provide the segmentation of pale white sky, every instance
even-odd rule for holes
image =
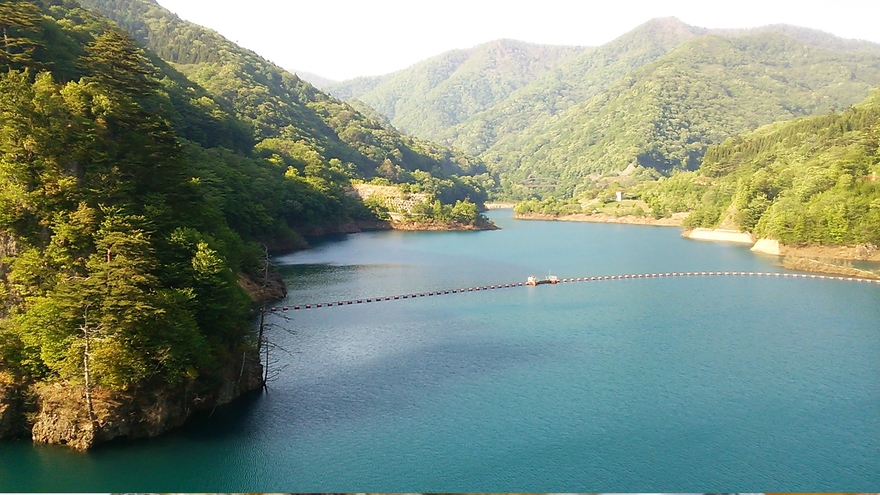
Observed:
[[[534,43],[596,46],[608,42],[651,18],[674,16],[691,25],[710,28],[742,28],[783,23],[819,29],[846,38],[862,39],[880,43],[880,0],[796,1],[784,0],[602,0],[535,0],[528,2],[503,0],[157,0],[160,4],[185,19],[210,28],[286,69],[306,71],[335,80],[393,72],[448,50],[468,47],[500,38],[510,38]]]

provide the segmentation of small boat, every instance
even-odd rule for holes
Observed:
[[[535,276],[531,276],[528,277],[525,285],[530,286],[535,286],[545,284],[556,284],[560,281],[557,276],[548,274],[546,278],[542,280],[538,280]]]

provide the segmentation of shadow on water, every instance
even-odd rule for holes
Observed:
[[[115,450],[137,448],[139,444],[161,443],[169,440],[184,439],[192,441],[211,440],[227,440],[238,436],[247,435],[254,422],[254,416],[259,409],[258,404],[264,399],[264,391],[260,389],[246,393],[232,402],[209,410],[204,410],[193,413],[183,425],[168,432],[158,437],[150,438],[131,439],[123,437],[115,439],[97,446],[90,450],[88,454],[102,454]]]
[[[368,277],[372,274],[381,274],[383,270],[388,270],[392,266],[379,264],[369,265],[341,265],[322,263],[309,264],[278,265],[276,269],[284,279],[290,291],[315,288],[316,287],[351,283],[359,277]]]
[[[331,245],[348,239],[351,234],[327,234],[320,236],[306,236],[305,239],[311,249],[327,245]]]
[[[274,407],[282,407],[284,420],[295,429],[307,431],[317,425],[337,426],[341,423],[387,417],[419,406],[419,398],[464,383],[473,384],[492,374],[508,372],[515,367],[527,367],[552,358],[558,353],[549,345],[518,346],[500,343],[447,342],[435,343],[419,349],[396,355],[390,355],[380,360],[347,370],[313,383],[281,383],[277,397],[284,398]]]
[[[212,439],[226,439],[247,434],[252,427],[256,420],[255,416],[258,412],[260,403],[264,400],[265,394],[264,390],[260,389],[245,394],[231,403],[210,410],[200,411],[194,414],[187,423],[175,431],[174,435],[191,440]]]

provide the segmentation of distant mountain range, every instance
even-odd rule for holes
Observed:
[[[443,138],[449,129],[506,100],[517,90],[581,53],[583,48],[538,45],[510,40],[498,40],[466,50],[453,50],[415,65],[409,68],[389,75],[369,78],[359,78],[328,86],[327,91],[342,99],[358,98],[388,117],[394,126],[409,133],[437,141]]]
[[[653,19],[607,44],[594,48],[570,48],[531,45],[504,40],[439,55],[402,71],[383,76],[355,79],[328,86],[327,91],[343,99],[357,98],[386,116],[401,131],[454,146],[485,160],[490,169],[500,175],[507,195],[518,195],[516,184],[530,176],[548,176],[559,180],[558,195],[571,195],[597,175],[634,165],[667,173],[674,169],[695,169],[709,145],[767,123],[846,108],[864,98],[871,88],[880,86],[880,44],[842,39],[823,32],[785,25],[739,30],[710,30],[690,26],[674,18]]]

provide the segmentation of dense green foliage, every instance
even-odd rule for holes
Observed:
[[[372,177],[387,162],[406,171],[421,170],[440,177],[456,174],[478,174],[486,172],[483,164],[459,152],[424,141],[405,136],[376,120],[366,117],[350,106],[316,89],[305,81],[256,55],[233,44],[215,32],[182,20],[151,0],[83,0],[83,5],[96,10],[117,22],[135,38],[202,87],[238,117],[253,127],[260,148],[266,153],[274,152],[283,157],[314,165],[310,170],[317,168],[333,169],[330,160],[337,159],[348,177]],[[343,177],[337,176],[334,182],[339,182]]]
[[[678,175],[654,184],[645,184],[641,195],[662,215],[677,211],[692,211],[686,222],[690,226],[713,227],[725,219],[740,229],[790,244],[880,244],[880,184],[875,174],[880,172],[880,92],[876,92],[864,102],[843,112],[773,124],[744,135],[732,137],[720,145],[709,148],[698,171]]]
[[[168,62],[145,50],[110,21],[81,8],[73,0],[0,1],[1,27],[8,42],[0,46],[0,327],[0,369],[28,378],[74,380],[123,390],[157,376],[174,385],[213,374],[228,355],[253,345],[248,327],[249,297],[237,286],[237,274],[261,269],[262,244],[290,247],[302,232],[355,219],[376,219],[375,213],[348,190],[351,179],[379,178],[430,191],[442,203],[430,206],[452,220],[469,215],[476,205],[458,200],[483,201],[493,182],[480,163],[457,152],[402,135],[208,31],[182,22],[151,2],[106,2],[128,15],[153,13],[151,18],[126,17],[135,32],[159,32],[168,38],[159,47]],[[204,77],[194,83],[184,73]]]
[[[548,119],[604,91],[616,81],[630,72],[661,57],[683,42],[700,34],[702,30],[689,26],[674,18],[652,20],[602,46],[587,50],[565,61],[514,92],[507,98],[442,133],[439,137],[467,152],[477,154],[484,152],[505,137],[517,134],[534,124]]]
[[[1,366],[32,377],[82,378],[85,360],[90,363],[92,382],[119,389],[160,374],[172,384],[193,377],[219,354],[245,342],[247,299],[236,285],[230,260],[247,256],[244,244],[206,200],[168,118],[151,110],[167,101],[153,67],[126,35],[112,29],[96,33],[79,53],[76,66],[82,77],[65,82],[55,78],[53,72],[32,72],[50,64],[19,58],[0,76],[0,229],[5,245],[2,271],[4,353]],[[53,26],[55,37],[67,34],[63,24],[42,17],[34,36],[45,35],[41,26]],[[3,6],[30,12],[34,5],[21,2]]]
[[[343,99],[357,98],[388,117],[394,126],[406,132],[422,138],[443,142],[448,138],[448,129],[505,100],[518,89],[582,52],[583,48],[539,45],[510,40],[498,40],[466,50],[454,50],[429,59],[404,70],[388,75],[370,78],[359,78],[329,86],[327,91]]]
[[[591,192],[606,174],[633,166],[665,174],[697,168],[708,146],[771,122],[824,113],[853,105],[880,83],[880,46],[872,43],[847,40],[813,30],[782,25],[746,30],[708,30],[689,26],[674,18],[652,20],[600,47],[585,49],[564,57],[551,58],[541,70],[498,70],[487,76],[486,71],[510,60],[506,52],[489,50],[492,43],[475,48],[480,52],[452,51],[394,74],[371,78],[360,78],[333,86],[341,98],[357,97],[390,118],[392,124],[476,154],[500,177],[502,198],[523,200],[533,197],[579,197]],[[551,47],[532,47],[530,53],[543,56]]]
[[[637,165],[668,173],[673,170],[694,170],[709,146],[735,134],[753,129],[763,124],[805,115],[826,113],[833,108],[843,108],[861,99],[880,79],[880,53],[835,53],[805,45],[778,33],[765,32],[732,38],[707,35],[688,41],[660,59],[623,77],[602,93],[565,111],[554,119],[539,122],[520,133],[501,140],[483,154],[488,163],[497,163],[496,169],[507,173],[507,190],[513,191],[512,184],[531,175],[556,177],[567,194],[574,194],[590,175]]]

